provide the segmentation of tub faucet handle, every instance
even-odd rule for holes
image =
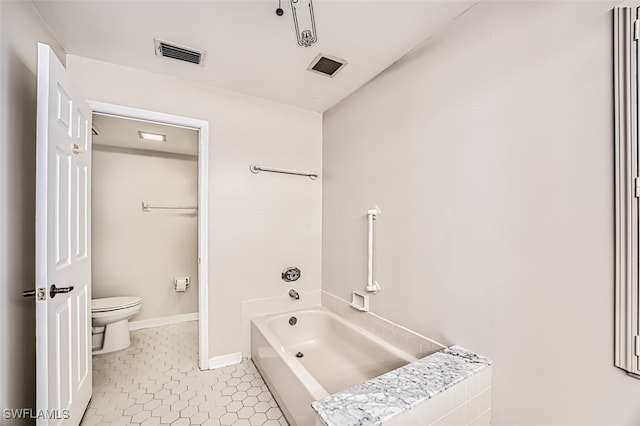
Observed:
[[[291,282],[295,281],[299,279],[301,275],[301,271],[299,268],[295,267],[287,267],[282,271],[281,276],[282,280],[286,282]]]
[[[288,293],[288,295],[292,298],[296,300],[299,300],[300,297],[298,293],[295,289],[290,289]]]

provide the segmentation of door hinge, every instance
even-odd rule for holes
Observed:
[[[640,33],[640,22],[639,20],[635,20],[633,24],[633,40],[636,41],[639,39]]]
[[[640,198],[640,177],[636,177],[635,179],[634,177],[634,195],[636,198]]]
[[[635,336],[634,339],[634,345],[635,349],[634,354],[636,357],[640,357],[640,336]]]

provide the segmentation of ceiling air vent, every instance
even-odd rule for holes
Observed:
[[[200,51],[173,43],[169,43],[165,41],[154,39],[155,49],[156,55],[191,63],[199,65],[203,65],[205,60],[206,52]]]
[[[347,61],[328,55],[323,54],[321,53],[313,60],[307,69],[308,70],[325,76],[332,77],[347,64]]]

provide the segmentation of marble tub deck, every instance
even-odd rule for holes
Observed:
[[[447,348],[346,390],[313,402],[312,406],[325,423],[329,426],[377,426],[397,415],[414,407],[493,364],[490,360],[460,347],[452,346]]]

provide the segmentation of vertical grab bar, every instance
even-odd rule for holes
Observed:
[[[373,278],[373,222],[381,212],[378,207],[374,207],[374,208],[367,211],[368,221],[368,276],[366,290],[375,294],[380,291],[380,287],[377,282]]]

